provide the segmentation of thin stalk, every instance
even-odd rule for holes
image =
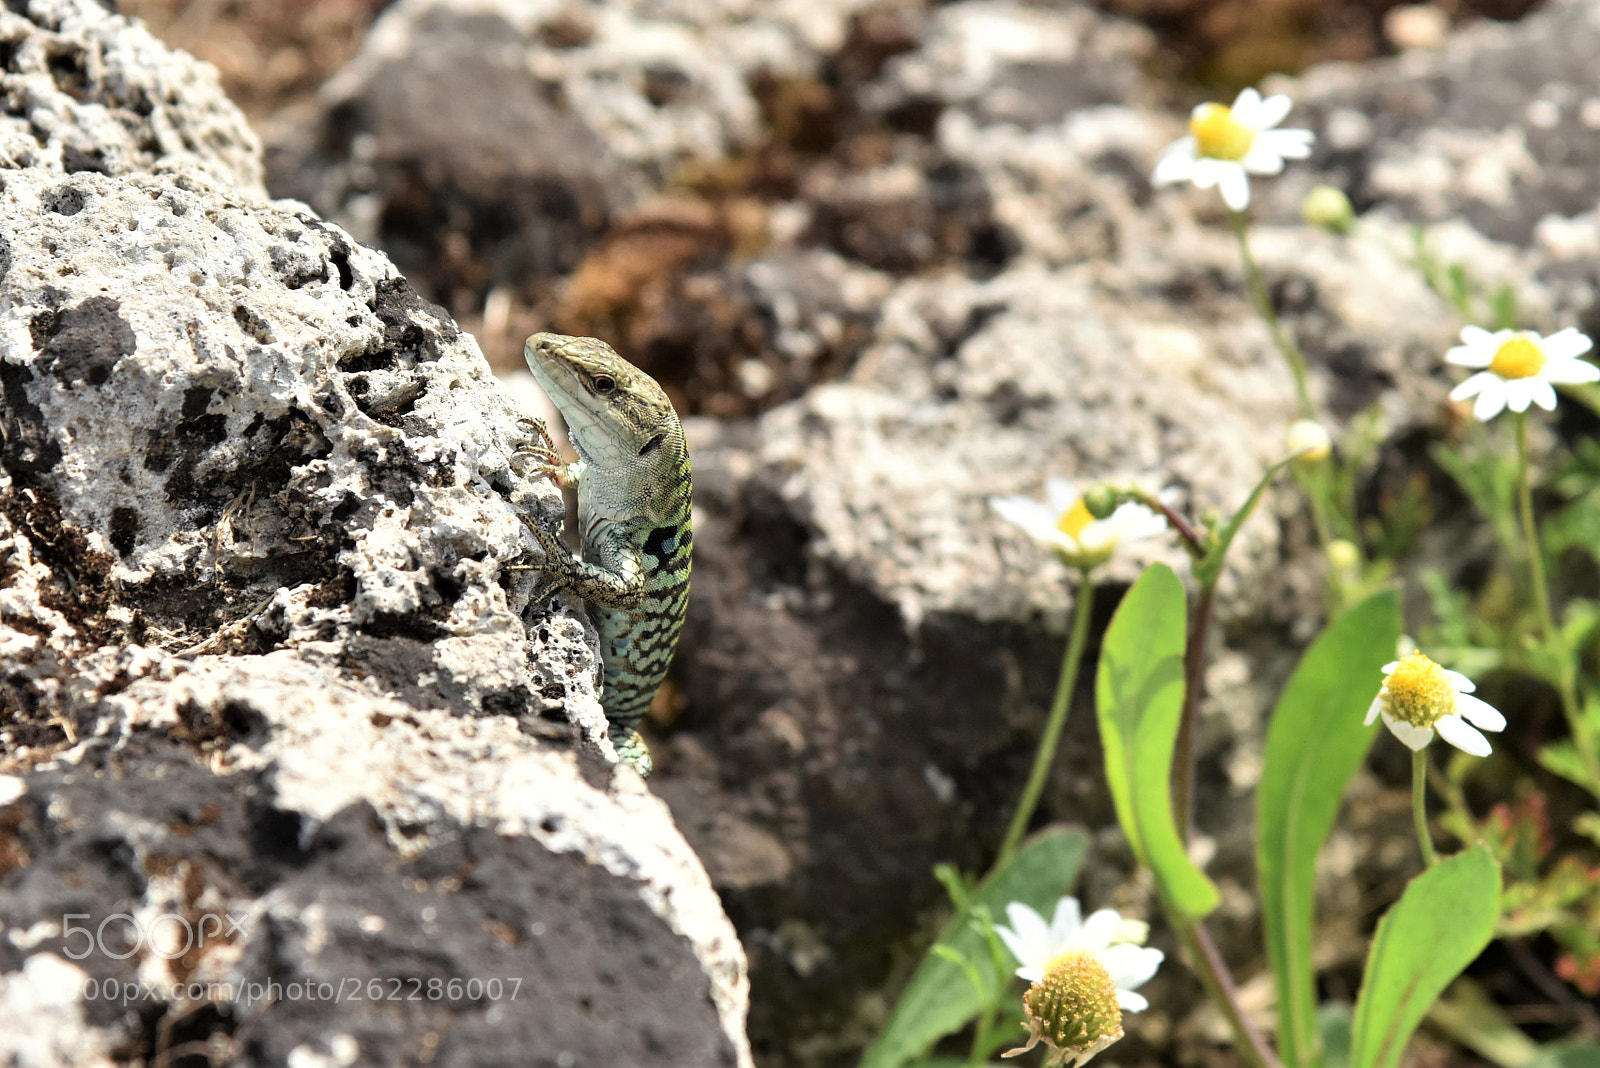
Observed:
[[[1558,689],[1564,714],[1576,748],[1587,772],[1590,791],[1600,796],[1600,761],[1582,719],[1576,693],[1572,659],[1566,647],[1565,637],[1555,624],[1533,509],[1526,412],[1516,413],[1517,473],[1517,493],[1520,524],[1529,562],[1530,582],[1545,645],[1556,654]]]
[[[1200,923],[1177,916],[1170,908],[1168,914],[1180,943],[1184,948],[1191,966],[1212,1001],[1224,1015],[1234,1036],[1237,1052],[1254,1068],[1281,1068],[1280,1063],[1258,1030],[1250,1024],[1241,1006],[1236,985],[1213,941]]]
[[[988,1061],[988,1052],[991,1044],[990,1037],[998,1008],[997,999],[990,999],[986,1005],[975,1026],[972,1049],[967,1062],[968,1068],[979,1068]]]
[[[1080,570],[1080,579],[1070,636],[1063,660],[1051,709],[1035,755],[1034,761],[1017,809],[1011,821],[995,862],[996,869],[1010,859],[1017,849],[1036,808],[1057,750],[1075,688],[1088,633],[1094,591],[1089,567]]]
[[[1186,550],[1197,560],[1206,554],[1207,548],[1204,535],[1191,524],[1188,519],[1160,499],[1158,495],[1142,491],[1135,491],[1133,495],[1138,502],[1161,514],[1168,524],[1180,537]]]
[[[1305,358],[1284,330],[1272,306],[1270,296],[1260,270],[1250,250],[1247,233],[1248,221],[1245,212],[1230,210],[1229,216],[1231,227],[1235,235],[1244,267],[1248,289],[1257,312],[1267,326],[1272,340],[1287,364],[1293,377],[1301,416],[1308,419],[1316,417],[1307,386],[1308,366]]]
[[[1175,823],[1182,839],[1187,845],[1192,833],[1197,748],[1196,743],[1198,711],[1203,689],[1203,674],[1207,639],[1212,617],[1216,591],[1213,583],[1201,588],[1196,603],[1185,655],[1184,676],[1184,696],[1174,755],[1172,789]]]
[[[1412,759],[1413,775],[1413,787],[1412,794],[1414,823],[1423,858],[1427,867],[1432,867],[1439,860],[1428,828],[1426,810],[1427,757],[1425,749],[1413,751]]]
[[[1333,462],[1331,457],[1322,462],[1322,469],[1312,471],[1302,467],[1292,467],[1298,484],[1308,502],[1315,532],[1324,557],[1329,619],[1337,618],[1343,608],[1343,583],[1337,567],[1328,557],[1328,548],[1335,539],[1328,513],[1326,464]]]

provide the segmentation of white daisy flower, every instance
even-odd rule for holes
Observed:
[[[1157,186],[1191,180],[1199,189],[1218,187],[1227,206],[1234,211],[1244,211],[1250,200],[1248,174],[1273,175],[1282,172],[1285,160],[1309,158],[1314,135],[1304,129],[1274,129],[1290,112],[1293,102],[1283,93],[1263,99],[1257,90],[1248,87],[1239,93],[1232,107],[1214,103],[1199,104],[1190,115],[1190,134],[1168,147],[1153,172],[1152,183]]]
[[[1485,369],[1463,381],[1449,393],[1452,401],[1475,397],[1474,416],[1486,422],[1506,408],[1521,413],[1533,403],[1548,411],[1556,407],[1557,395],[1552,385],[1585,383],[1600,380],[1600,368],[1579,358],[1594,347],[1591,339],[1570,326],[1546,338],[1533,331],[1500,330],[1492,333],[1476,326],[1465,326],[1461,332],[1462,344],[1448,350],[1446,361],[1464,367]]]
[[[1164,958],[1162,952],[1126,941],[1129,936],[1141,937],[1148,929],[1125,922],[1115,910],[1101,909],[1083,921],[1078,900],[1064,896],[1057,904],[1050,924],[1032,908],[1016,901],[1006,907],[1012,926],[994,929],[1021,966],[1015,973],[1033,984],[1024,997],[1029,1037],[1025,1046],[1004,1054],[1008,1057],[1022,1054],[1043,1040],[1052,1051],[1046,1065],[1080,1065],[1122,1037],[1121,1012],[1147,1009],[1147,999],[1133,991],[1151,978]]]
[[[1132,502],[1123,503],[1106,519],[1096,519],[1069,481],[1052,477],[1046,481],[1046,502],[1021,496],[991,497],[991,506],[1001,517],[1018,526],[1038,542],[1054,549],[1067,565],[1082,568],[1092,567],[1104,562],[1122,542],[1157,536],[1166,530],[1166,518],[1143,504]]]
[[[1370,725],[1381,716],[1390,732],[1413,751],[1419,751],[1430,743],[1435,731],[1449,743],[1474,756],[1485,757],[1491,753],[1490,743],[1480,731],[1503,732],[1507,722],[1500,712],[1472,694],[1476,686],[1462,674],[1444,669],[1421,652],[1415,652],[1383,667],[1384,682],[1368,710],[1364,723]]]

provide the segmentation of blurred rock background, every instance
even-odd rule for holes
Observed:
[[[1231,509],[1277,452],[1294,404],[1284,374],[1245,301],[1219,206],[1202,193],[1149,190],[1148,171],[1193,104],[1278,72],[1319,141],[1313,164],[1256,188],[1259,252],[1279,306],[1311,360],[1324,409],[1344,419],[1375,405],[1384,450],[1359,491],[1368,513],[1420,498],[1435,524],[1400,549],[1406,569],[1442,561],[1462,574],[1490,547],[1460,543],[1466,506],[1426,457],[1426,442],[1450,428],[1440,356],[1459,324],[1409,267],[1409,224],[1449,220],[1440,238],[1491,280],[1515,283],[1532,323],[1600,326],[1594,130],[1600,129],[1600,23],[1584,0],[1396,4],[1383,0],[1106,0],[1102,4],[883,0],[475,0],[121,0],[168,42],[211,61],[266,143],[266,188],[303,201],[391,257],[416,287],[477,337],[496,372],[519,383],[521,338],[536,328],[602,336],[662,381],[690,422],[697,478],[695,595],[681,653],[648,727],[659,770],[652,783],[705,863],[751,959],[751,1041],[762,1068],[851,1065],[925,944],[943,899],[929,873],[940,860],[980,869],[998,840],[1050,696],[1068,603],[1061,570],[987,513],[989,493],[1038,491],[1045,476],[1141,475],[1180,488],[1189,507]],[[1320,579],[1307,516],[1285,491],[1246,530],[1226,580],[1202,743],[1200,824],[1226,897],[1218,935],[1242,977],[1262,970],[1250,901],[1250,802],[1262,716],[1318,618]],[[1390,891],[1410,863],[1403,764],[1380,748],[1330,855],[1322,914],[1331,982],[1353,989],[1376,895]],[[1181,969],[1167,969],[1120,1062],[1211,1063],[1222,1036]],[[1047,797],[1047,817],[1112,828],[1085,690]],[[1496,955],[1476,973],[1503,1004],[1537,1004],[1554,1030],[1583,1017],[1530,962]],[[1318,179],[1342,185],[1369,222],[1362,242],[1344,243],[1298,226],[1297,200]],[[1082,889],[1093,903],[1149,910],[1115,831],[1105,830]],[[1532,709],[1501,770],[1564,796],[1530,756],[1560,726],[1547,706]],[[1098,604],[1101,627],[1138,560],[1110,570]],[[1592,429],[1573,411],[1560,432]]]

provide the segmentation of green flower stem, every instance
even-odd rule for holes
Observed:
[[[1034,761],[1017,809],[1010,823],[994,865],[996,870],[1014,855],[1036,808],[1056,753],[1075,689],[1092,613],[1094,588],[1091,579],[1091,568],[1082,568],[1071,630],[1051,709],[1035,755]]]
[[[1264,279],[1250,249],[1247,235],[1248,221],[1245,212],[1229,210],[1230,223],[1236,238],[1245,271],[1248,288],[1257,312],[1268,328],[1273,343],[1282,355],[1292,374],[1301,415],[1306,418],[1316,417],[1307,386],[1308,368],[1305,358],[1284,330],[1272,306]]]
[[[988,1055],[992,1047],[991,1037],[998,1009],[998,996],[988,1000],[975,1025],[972,1048],[967,1062],[968,1068],[981,1068],[988,1060]]]
[[[1343,584],[1338,570],[1327,557],[1327,548],[1335,539],[1329,516],[1327,465],[1332,462],[1332,456],[1313,471],[1299,465],[1291,465],[1296,481],[1309,504],[1314,529],[1325,559],[1325,582],[1328,598],[1327,619],[1334,619],[1342,612],[1344,605]]]
[[[1413,773],[1413,812],[1415,827],[1425,865],[1431,868],[1439,860],[1427,825],[1426,806],[1427,758],[1426,749],[1413,751],[1412,759]]]
[[[1257,1029],[1250,1024],[1240,1004],[1237,988],[1220,954],[1205,928],[1198,922],[1186,919],[1169,907],[1167,914],[1191,967],[1201,982],[1211,1000],[1225,1016],[1234,1036],[1236,1048],[1241,1057],[1254,1068],[1281,1068],[1280,1063]]]
[[[1174,755],[1172,789],[1175,823],[1181,839],[1187,844],[1192,834],[1196,761],[1196,742],[1198,711],[1203,688],[1203,674],[1207,640],[1215,599],[1215,582],[1202,587],[1197,598],[1185,653],[1184,678],[1184,696]]]
[[[1589,778],[1589,789],[1600,796],[1600,762],[1593,742],[1583,724],[1576,691],[1572,659],[1566,647],[1565,637],[1555,624],[1533,509],[1526,411],[1516,414],[1517,472],[1517,491],[1519,518],[1529,562],[1530,582],[1544,642],[1554,652],[1557,662],[1557,683],[1563,711],[1575,746]]]

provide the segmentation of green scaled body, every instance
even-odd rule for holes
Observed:
[[[648,709],[672,659],[687,608],[692,547],[690,461],[680,420],[660,385],[597,339],[541,333],[527,339],[523,353],[533,374],[564,418],[579,462],[562,464],[542,424],[537,426],[538,441],[529,451],[564,488],[576,485],[582,554],[575,559],[560,540],[537,526],[530,526],[544,549],[553,588],[570,588],[586,601],[600,637],[603,670],[602,703],[619,756],[647,776],[651,757],[634,727]]]

